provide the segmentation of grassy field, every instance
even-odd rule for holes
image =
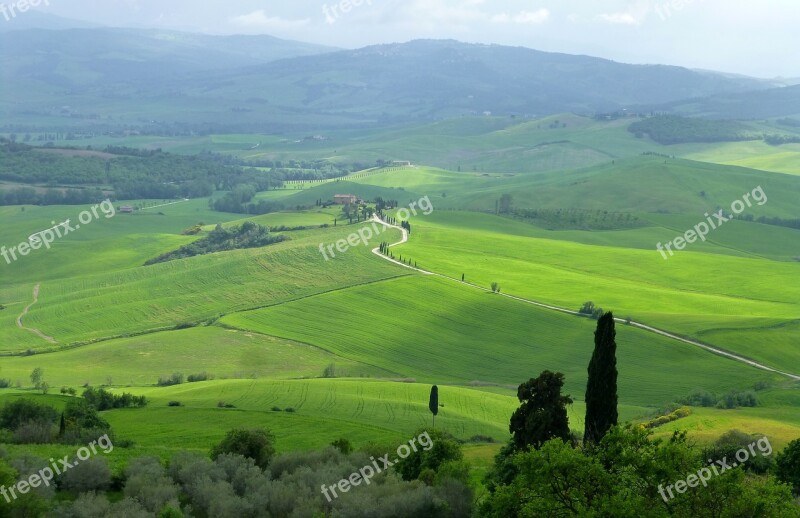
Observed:
[[[566,391],[581,400],[585,388],[586,370],[592,352],[594,321],[553,312],[462,286],[448,280],[415,276],[341,291],[255,311],[228,315],[221,320],[222,324],[317,345],[345,358],[358,359],[404,376],[432,383],[467,383],[475,381],[514,385],[547,369],[564,372],[567,380]],[[646,407],[669,402],[700,386],[714,391],[750,388],[758,381],[776,377],[731,361],[725,361],[691,346],[683,345],[631,328],[621,327],[618,331],[621,402]],[[348,308],[348,325],[342,325],[340,308]],[[713,370],[721,375],[709,380],[707,373]]]
[[[291,240],[266,248],[209,255],[143,267],[144,261],[196,239],[162,232],[147,237],[153,247],[132,246],[142,240],[139,234],[119,235],[95,251],[91,240],[65,243],[74,249],[54,248],[6,267],[20,272],[15,283],[0,289],[0,299],[8,308],[0,313],[0,335],[9,352],[49,346],[31,333],[17,328],[16,319],[32,300],[33,286],[41,283],[40,300],[23,320],[26,326],[39,329],[63,344],[123,336],[214,319],[229,312],[266,306],[319,293],[405,274],[388,265],[375,261],[364,247],[351,251],[345,261],[326,261],[319,251],[319,243],[332,243],[359,228],[343,226],[334,228],[289,233]],[[62,261],[72,269],[83,269],[84,275],[50,272],[55,279],[41,272],[42,263]],[[110,265],[98,270],[97,262],[118,253],[126,256],[109,259]],[[133,224],[132,218],[126,221],[119,217],[123,224]]]
[[[558,238],[558,231],[542,237],[524,237],[525,225],[492,216],[466,213],[437,213],[429,217],[414,219],[415,230],[412,242],[395,248],[395,253],[411,257],[426,269],[458,279],[465,272],[468,281],[486,287],[495,281],[500,284],[504,292],[576,310],[586,301],[593,301],[601,307],[614,310],[618,316],[627,317],[676,332],[704,339],[703,332],[726,327],[775,328],[774,336],[782,335],[784,343],[797,339],[797,326],[787,324],[796,321],[798,292],[792,280],[800,269],[799,264],[686,251],[666,262],[656,250],[646,251],[620,247],[620,239],[615,246],[588,245]],[[769,343],[770,353],[756,347],[740,349],[735,341],[723,340],[714,343],[785,369],[800,371],[800,363],[792,363],[793,354],[774,341]],[[771,273],[766,277],[753,277],[750,272],[766,267]]]
[[[410,159],[430,166],[359,171],[339,181],[298,183],[257,196],[286,204],[283,212],[253,217],[209,211],[208,200],[136,200],[117,203],[148,206],[144,211],[101,219],[10,265],[0,259],[0,354],[0,375],[22,388],[0,390],[0,403],[24,395],[63,406],[57,389],[91,384],[148,396],[148,408],[105,412],[119,438],[135,440],[134,448],[114,450],[115,466],[140,453],[167,457],[182,447],[205,452],[232,427],[268,427],[277,434],[279,451],[320,448],[343,436],[357,444],[399,444],[431,419],[426,406],[431,383],[440,385],[441,410],[437,425],[463,439],[482,434],[500,442],[465,446],[477,481],[508,434],[508,418],[519,403],[514,396],[517,385],[547,369],[566,374],[566,391],[577,401],[569,410],[572,429],[582,430],[587,366],[592,352],[594,322],[487,293],[458,280],[484,287],[498,281],[503,292],[576,310],[588,300],[627,317],[724,348],[783,370],[800,373],[798,230],[735,220],[667,261],[655,249],[706,218],[703,213],[725,207],[760,185],[770,200],[747,211],[755,217],[797,218],[799,146],[770,147],[759,143],[662,145],[629,134],[626,121],[600,122],[572,115],[536,120],[485,117],[390,129],[371,135],[342,131],[333,141],[297,142],[295,136],[239,135],[180,138],[97,139],[81,143],[158,147],[186,154],[206,150],[256,158],[352,160]],[[693,415],[655,430],[659,437],[686,428],[697,442],[707,443],[731,428],[769,435],[777,447],[800,435],[800,387],[783,378],[620,323],[617,328],[621,418],[639,419],[699,388],[718,393],[759,387],[760,407],[734,410],[694,409]],[[343,225],[340,208],[294,210],[343,193],[397,200],[402,206],[428,195],[437,210],[429,216],[413,218],[411,240],[392,252],[453,280],[421,275],[376,258],[369,250],[381,241],[399,241],[396,229],[327,261],[318,250],[358,230],[361,225]],[[247,220],[273,227],[313,227],[285,233],[289,241],[259,249],[230,251],[145,267],[143,262],[198,239],[181,233],[188,228],[238,225]],[[634,228],[553,230],[534,221],[493,214],[503,194],[511,194],[515,208],[600,210],[637,219]],[[25,207],[0,207],[0,244],[12,247],[55,222],[76,218],[85,207]],[[212,373],[214,381],[156,388],[159,376]],[[28,388],[30,371],[41,366],[52,393],[41,397]],[[16,323],[39,285],[39,300],[22,319],[25,326],[55,338],[53,345]],[[54,455],[64,447],[9,447],[12,451]],[[337,379],[320,379],[331,364]],[[642,156],[646,151],[679,157]]]

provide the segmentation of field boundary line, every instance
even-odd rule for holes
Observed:
[[[759,369],[784,376],[796,381],[800,381],[800,375],[790,373],[779,370],[713,346],[653,327],[642,323],[620,318],[615,318],[616,322],[623,323],[642,330],[694,346],[715,354],[750,366]],[[380,253],[379,248],[374,248],[373,253],[385,260],[427,275],[439,277],[489,293],[493,293],[490,289],[438,273],[427,271],[404,264]],[[539,307],[545,309],[583,318],[589,317],[576,311],[504,293],[495,293],[500,296]],[[375,215],[374,219],[385,226],[400,230],[403,234],[403,240],[389,245],[391,247],[406,243],[409,239],[409,235],[406,229],[385,222]]]

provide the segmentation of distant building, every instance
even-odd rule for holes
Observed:
[[[134,212],[134,208],[130,206],[121,206],[118,211],[120,213],[125,213],[130,214]]]
[[[408,167],[412,166],[412,162],[410,161],[394,161],[393,164],[394,166],[401,167]]]
[[[338,195],[338,194],[334,196],[334,200],[335,204],[345,205],[350,204],[356,204],[358,201],[358,197],[355,195]]]

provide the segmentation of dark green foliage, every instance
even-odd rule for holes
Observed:
[[[59,414],[52,408],[27,399],[19,399],[6,404],[0,411],[0,428],[11,430],[15,430],[24,424],[34,422],[48,425],[53,425]]]
[[[345,438],[341,438],[332,442],[331,445],[343,454],[348,455],[353,452],[353,447],[349,440]]]
[[[105,491],[111,486],[112,478],[112,474],[107,461],[104,457],[99,457],[95,456],[85,460],[81,461],[72,468],[64,472],[61,476],[61,489],[78,494],[90,491]]]
[[[515,218],[519,218],[549,230],[585,230],[590,231],[627,229],[644,227],[648,224],[632,213],[612,212],[605,210],[592,210],[571,208],[559,209],[515,209],[512,214]]]
[[[179,509],[178,498],[180,489],[167,474],[165,469],[157,458],[147,457],[132,459],[125,470],[125,479],[124,496],[137,500],[148,512],[157,513],[166,506],[170,505]]]
[[[182,384],[184,381],[184,377],[182,373],[177,372],[168,377],[160,377],[157,383],[158,386],[172,386]]]
[[[203,372],[198,374],[192,374],[187,377],[187,383],[201,382],[211,380],[215,377],[207,372]]]
[[[227,454],[236,454],[248,458],[253,459],[257,465],[263,469],[267,467],[271,459],[275,453],[275,446],[274,448],[275,437],[270,431],[261,429],[253,430],[234,429],[228,432],[223,440],[216,446],[212,449],[211,456],[215,461],[220,455]]]
[[[703,449],[702,456],[708,459],[729,459],[733,462],[738,451],[743,449],[748,451],[748,447],[764,437],[760,435],[751,435],[738,430],[730,430],[724,434],[709,447]],[[756,448],[754,448],[756,455],[750,453],[747,462],[741,464],[743,470],[762,475],[766,474],[772,471],[775,465],[775,459]],[[770,454],[772,453],[770,446]]]
[[[739,468],[711,478],[707,487],[688,488],[684,493],[673,492],[675,498],[666,502],[658,490],[674,483],[708,465],[706,460],[687,443],[685,434],[676,434],[669,440],[652,440],[649,432],[637,427],[613,427],[599,444],[589,449],[576,449],[560,440],[548,441],[542,448],[518,453],[512,459],[517,473],[510,483],[498,486],[482,505],[478,516],[503,518],[513,516],[522,518],[546,516],[577,517],[589,516],[606,517],[688,517],[707,518],[747,516],[798,517],[798,507],[792,500],[787,487],[778,484],[775,478],[748,475]]]
[[[757,140],[761,137],[753,132],[750,127],[740,122],[729,120],[712,120],[696,118],[689,118],[673,115],[662,115],[635,122],[629,126],[629,132],[646,134],[659,143],[665,145],[696,142],[706,143],[711,142],[723,142]]]
[[[800,438],[791,442],[776,458],[776,473],[778,478],[783,482],[791,486],[795,494],[800,496]]]
[[[719,397],[717,395],[701,389],[696,389],[687,396],[679,400],[679,403],[690,406],[707,407],[715,407],[723,409],[733,409],[741,407],[754,407],[758,406],[758,397],[756,392],[752,390],[746,391],[731,391]]]
[[[522,450],[531,446],[537,448],[550,439],[558,438],[564,441],[570,441],[571,437],[567,415],[566,406],[574,401],[568,396],[561,396],[561,390],[564,384],[564,374],[545,371],[538,377],[520,385],[518,389],[518,399],[522,404],[512,415],[509,429],[513,436],[513,441],[516,448]]]
[[[795,143],[800,143],[800,136],[795,135],[777,134],[773,134],[764,136],[764,140],[768,145],[778,146],[786,144]]]
[[[90,387],[83,392],[82,396],[86,401],[90,405],[99,411],[122,408],[144,408],[147,404],[147,400],[145,396],[135,396],[129,393],[124,393],[120,395],[116,395],[101,388],[97,389]]]
[[[438,414],[439,409],[438,394],[438,386],[433,385],[430,392],[429,403],[429,409],[432,414],[434,419],[435,424],[435,418]]]
[[[618,374],[616,364],[616,336],[614,316],[609,312],[602,315],[598,321],[595,333],[595,347],[588,369],[588,378],[585,398],[586,406],[586,413],[584,437],[584,443],[596,443],[600,441],[607,431],[618,423],[618,401],[617,382]]]
[[[431,470],[435,473],[439,471],[440,467],[449,462],[463,460],[463,455],[460,444],[450,435],[445,432],[436,430],[432,431],[419,430],[413,435],[424,438],[424,444],[416,443],[416,452],[411,447],[411,453],[406,459],[402,459],[393,468],[407,481],[418,479],[424,470]]]
[[[595,306],[593,302],[589,301],[585,302],[578,312],[581,314],[589,316],[598,321],[604,313],[603,309],[599,307]]]
[[[252,222],[246,222],[239,226],[235,226],[227,229],[219,225],[204,238],[182,247],[175,251],[162,255],[157,258],[147,261],[144,265],[149,265],[201,255],[225,251],[263,247],[287,240],[286,236],[271,234],[268,228]]]
[[[61,442],[68,444],[84,444],[103,435],[110,433],[111,427],[109,423],[101,417],[95,408],[83,400],[77,399],[68,402],[63,413],[64,419],[64,432],[61,436]]]

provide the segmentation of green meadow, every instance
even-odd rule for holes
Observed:
[[[115,391],[148,396],[147,408],[104,412],[118,437],[135,442],[111,454],[116,467],[140,453],[166,457],[180,449],[206,451],[233,427],[265,427],[275,431],[279,451],[314,449],[346,436],[356,445],[400,443],[429,422],[428,397],[431,384],[440,385],[439,427],[466,441],[481,435],[483,440],[465,447],[478,478],[508,435],[508,419],[517,406],[516,386],[547,369],[565,373],[572,429],[582,431],[587,368],[592,353],[595,322],[480,290],[498,282],[502,293],[577,311],[586,300],[625,317],[730,351],[778,369],[800,374],[799,231],[789,227],[734,220],[667,260],[655,249],[761,185],[769,201],[749,208],[747,215],[796,219],[800,151],[796,145],[774,147],[752,142],[664,146],[629,133],[626,120],[603,122],[572,115],[533,120],[477,117],[383,130],[372,135],[342,130],[331,141],[297,143],[299,136],[239,135],[169,138],[90,139],[85,145],[133,145],[189,154],[209,150],[242,158],[328,160],[337,163],[413,160],[416,167],[363,170],[335,181],[294,183],[256,196],[285,204],[281,212],[257,216],[210,211],[208,200],[130,200],[114,204],[144,206],[142,211],[100,219],[11,264],[0,263],[0,374],[13,388],[0,390],[0,403],[23,396],[64,405],[60,387],[106,386]],[[728,410],[694,407],[690,416],[655,430],[660,437],[685,428],[700,443],[710,442],[731,428],[769,435],[779,448],[800,435],[798,384],[784,377],[621,323],[617,326],[620,414],[623,420],[644,420],[698,388],[718,394],[758,388],[759,407]],[[383,260],[371,252],[381,241],[398,242],[402,233],[393,229],[328,261],[318,250],[362,229],[365,223],[348,224],[339,207],[315,207],[337,193],[398,201],[401,207],[427,195],[436,211],[412,218],[411,239],[391,252],[439,276],[423,275]],[[289,240],[262,248],[217,253],[144,267],[146,261],[205,236],[218,224],[228,227],[247,221],[276,228]],[[13,247],[56,222],[77,218],[82,206],[0,207],[0,246]],[[608,212],[620,226],[598,231],[564,217],[557,228],[514,214],[496,214],[501,196],[510,194],[514,209]],[[214,379],[168,387],[155,386],[160,377],[206,373]],[[30,387],[29,373],[39,366],[51,388],[49,395],[37,395]],[[35,446],[34,453],[56,455],[60,447]],[[39,285],[39,299],[16,325]],[[198,224],[200,236],[183,235]],[[55,338],[52,344],[31,330]]]

